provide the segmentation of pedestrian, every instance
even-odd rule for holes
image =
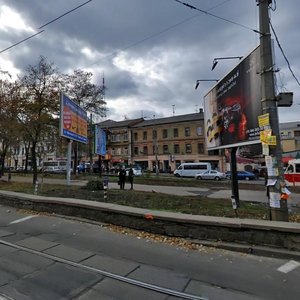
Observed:
[[[124,167],[120,169],[119,174],[119,179],[120,189],[124,189],[125,188],[126,172]]]
[[[132,167],[130,167],[128,175],[129,181],[131,185],[130,189],[133,190],[133,185],[134,173]]]

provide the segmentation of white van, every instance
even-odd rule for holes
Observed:
[[[48,161],[43,163],[43,171],[46,173],[65,173],[67,169],[67,161],[62,161],[62,160],[60,161]]]
[[[196,163],[183,163],[174,171],[174,175],[178,177],[193,177],[197,174],[202,173],[206,171],[211,170],[211,163],[203,162],[200,162]]]

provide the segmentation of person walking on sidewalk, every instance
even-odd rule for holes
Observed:
[[[134,173],[132,167],[130,167],[128,175],[129,181],[131,185],[130,189],[133,190],[133,185]]]
[[[119,172],[119,179],[120,189],[124,189],[125,188],[126,172],[124,166]]]

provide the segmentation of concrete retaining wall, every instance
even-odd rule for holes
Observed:
[[[79,217],[106,223],[118,225],[159,234],[202,240],[229,242],[239,243],[247,245],[265,246],[285,249],[295,251],[300,251],[300,224],[296,223],[278,222],[248,219],[236,219],[217,217],[200,216],[148,210],[106,203],[74,199],[36,196],[4,191],[0,191],[0,203],[18,208],[29,209],[42,212],[46,212]]]

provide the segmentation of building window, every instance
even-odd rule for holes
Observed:
[[[198,136],[202,136],[203,134],[203,128],[201,127],[197,127],[196,131]]]
[[[190,127],[186,127],[185,130],[185,137],[189,137],[191,133],[190,132]]]
[[[153,139],[156,139],[157,137],[157,132],[158,131],[154,130],[152,132]]]
[[[184,152],[188,153],[192,153],[192,149],[191,144],[187,144],[186,143],[185,148],[186,151]]]
[[[123,137],[124,136],[117,133],[112,133],[111,137],[111,141],[113,142],[117,142],[122,140]]]
[[[163,129],[163,138],[168,138],[168,130],[167,129]]]
[[[137,155],[138,155],[138,147],[134,147],[134,154]]]
[[[198,143],[198,154],[203,154],[204,152],[204,144],[202,143]]]
[[[148,148],[149,147],[145,146],[143,148],[143,153],[144,155],[148,155]]]
[[[147,140],[147,131],[144,131],[143,134],[143,140]]]
[[[178,137],[178,128],[174,128],[173,130],[173,134],[174,138]]]
[[[294,131],[294,135],[295,137],[299,137],[300,135],[300,131]]]
[[[134,132],[134,140],[138,140],[138,133],[136,132]]]
[[[169,145],[163,145],[163,154],[168,154],[169,153],[168,146]]]
[[[180,148],[179,144],[174,144],[174,152],[175,154],[179,154],[180,152]]]
[[[128,134],[127,133],[123,135],[123,139],[124,141],[128,141]]]

